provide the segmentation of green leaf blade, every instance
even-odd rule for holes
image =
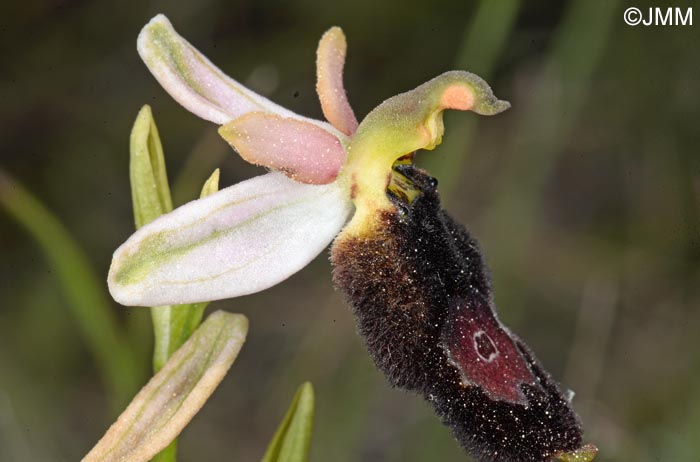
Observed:
[[[300,386],[295,395],[288,411],[272,439],[261,462],[307,462],[308,458],[313,427],[314,407],[314,393],[311,383],[306,382]]]
[[[143,372],[114,314],[109,300],[105,293],[104,284],[97,276],[85,252],[61,222],[35,197],[8,174],[0,169],[0,206],[35,239],[55,273],[63,291],[72,315],[86,344],[94,357],[115,408],[119,409],[137,388]]]

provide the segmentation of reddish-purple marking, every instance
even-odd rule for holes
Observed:
[[[465,384],[479,386],[491,399],[527,405],[527,399],[518,385],[525,383],[537,386],[538,382],[508,332],[496,318],[487,302],[475,302],[469,303],[465,300],[459,300],[451,308],[443,331],[442,338],[450,360],[460,371]]]

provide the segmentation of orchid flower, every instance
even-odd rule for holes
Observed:
[[[359,124],[348,102],[342,79],[346,50],[345,36],[339,27],[332,28],[323,35],[317,51],[317,90],[327,122],[302,117],[247,89],[223,73],[176,32],[166,17],[158,14],[144,27],[137,41],[138,51],[151,72],[172,97],[197,116],[220,125],[219,133],[246,161],[269,168],[271,172],[229,187],[210,196],[189,203],[139,229],[115,252],[108,279],[110,291],[115,300],[125,305],[154,306],[216,300],[258,292],[283,281],[313,260],[345,227],[345,233],[359,233],[372,226],[370,215],[378,209],[393,207],[384,195],[396,160],[419,149],[431,149],[440,143],[443,131],[441,112],[446,109],[470,110],[489,115],[504,111],[510,104],[496,99],[485,81],[467,72],[448,72],[412,90],[383,102]]]
[[[183,106],[200,117],[220,125],[219,134],[248,162],[269,168],[270,172],[184,205],[140,228],[115,252],[108,279],[111,295],[122,304],[150,306],[202,302],[254,293],[273,286],[303,268],[330,244],[335,282],[348,299],[371,356],[393,385],[423,394],[465,449],[481,461],[591,461],[596,447],[583,444],[581,425],[567,397],[527,346],[498,320],[486,267],[475,240],[441,208],[435,179],[412,165],[415,151],[433,149],[441,142],[444,129],[442,115],[445,109],[470,110],[482,115],[494,115],[508,108],[510,103],[498,100],[483,79],[464,71],[449,71],[413,89],[383,101],[358,124],[342,83],[347,41],[339,27],[328,30],[321,39],[317,52],[317,90],[326,121],[311,120],[283,108],[229,78],[176,33],[168,20],[159,14],[144,27],[138,39],[138,51],[157,80]]]

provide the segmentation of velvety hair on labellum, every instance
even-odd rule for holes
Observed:
[[[394,175],[401,178],[400,188],[386,191],[395,209],[377,212],[378,227],[369,234],[338,237],[333,247],[334,280],[351,305],[361,334],[375,363],[395,386],[418,392],[432,403],[437,413],[468,453],[483,461],[544,462],[554,455],[576,451],[582,447],[582,433],[577,417],[559,388],[525,344],[499,321],[495,313],[489,278],[476,241],[440,207],[436,180],[411,165],[401,165],[394,168]],[[408,185],[414,195],[403,194]]]

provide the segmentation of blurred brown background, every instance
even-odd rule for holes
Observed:
[[[700,129],[700,6],[695,6],[693,26],[627,26],[622,19],[626,7],[648,8],[649,3],[608,0],[532,1],[355,1],[340,5],[317,1],[90,2],[29,0],[5,2],[0,9],[0,150],[2,169],[22,184],[62,223],[99,281],[94,298],[103,302],[139,360],[131,374],[142,384],[149,372],[151,340],[149,311],[119,307],[107,299],[105,279],[112,251],[133,231],[128,179],[128,135],[140,105],[151,104],[163,140],[175,202],[191,200],[214,167],[222,167],[222,187],[262,172],[240,160],[216,134],[216,127],[183,110],[161,89],[138,58],[134,45],[139,30],[155,13],[166,13],[179,32],[233,77],[300,114],[322,117],[314,91],[315,50],[320,34],[332,25],[342,26],[349,40],[346,86],[359,118],[389,96],[412,88],[446,70],[460,68],[482,75],[514,108],[494,118],[479,118],[472,114],[447,114],[444,145],[420,158],[438,178],[446,207],[480,239],[492,268],[501,319],[528,342],[555,377],[577,393],[573,403],[584,421],[587,440],[600,446],[600,461],[689,461],[700,455],[700,285]],[[333,288],[326,254],[305,270],[265,293],[216,303],[211,307],[245,313],[252,323],[248,342],[223,385],[181,437],[180,461],[258,460],[300,381],[312,380],[317,394],[317,415],[311,455],[313,461],[463,461],[464,455],[424,402],[415,396],[389,388],[364,351],[348,309]],[[67,278],[46,249],[59,255],[70,246],[49,232],[40,245],[13,216],[0,209],[0,461],[79,460],[98,439],[116,415],[119,404],[109,390],[74,303],[90,281],[69,268]],[[9,196],[6,176],[0,194]],[[692,3],[680,0],[671,6],[688,7]]]

